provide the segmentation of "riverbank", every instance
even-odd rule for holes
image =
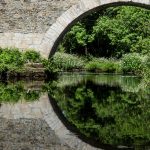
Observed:
[[[53,57],[52,62],[55,67],[57,70],[62,71],[85,71],[90,72],[107,73],[126,74],[128,74],[140,76],[142,77],[145,72],[145,70],[150,71],[149,68],[149,62],[150,56],[148,55],[141,55],[137,53],[131,53],[123,55],[123,57],[119,59],[111,58],[98,57],[88,56],[78,56],[73,54],[69,54],[60,52],[56,52],[54,56]]]
[[[0,48],[0,80],[10,80],[15,78],[17,80],[27,78],[31,80],[44,80],[50,77],[50,75],[54,74],[54,69],[52,69],[47,65],[49,65],[48,61],[41,57],[39,53],[34,51],[35,50],[26,50],[25,52],[21,52],[19,49],[15,48],[6,48],[4,49]]]
[[[22,70],[18,71],[12,70],[4,71],[0,73],[0,80],[11,80],[15,78],[16,80],[23,79],[38,80],[36,79],[41,80],[43,80],[47,78],[47,76],[45,72],[45,70],[42,64],[40,63],[31,63],[33,64],[27,63],[29,64],[25,64],[25,66]]]
[[[91,56],[78,56],[73,54],[69,54],[60,52],[56,52],[54,56],[48,60],[46,60],[40,56],[41,55],[33,50],[27,50],[27,51],[23,53],[21,52],[17,49],[10,49],[6,48],[8,49],[0,49],[0,80],[10,80],[16,78],[16,80],[19,80],[25,78],[33,80],[50,80],[55,77],[57,77],[58,72],[79,72],[86,71],[84,72],[103,73],[126,74],[135,75],[144,78],[149,82],[149,75],[150,71],[149,62],[149,55],[141,55],[137,53],[133,53],[125,54],[122,58],[118,59],[110,58],[98,58]]]
[[[85,71],[83,72],[100,73],[109,73],[127,75],[132,75],[137,76],[142,78],[145,83],[145,85],[150,85],[150,68],[149,64],[150,60],[150,55],[141,55],[137,53],[131,53],[123,55],[123,57],[119,59],[111,58],[103,58],[99,57],[99,58],[91,56],[79,56],[77,55],[64,53],[60,52],[56,52],[52,59],[51,58],[51,63],[55,69],[56,70],[60,72],[80,72]]]

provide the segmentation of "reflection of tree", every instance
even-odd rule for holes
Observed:
[[[24,83],[22,82],[18,82],[14,83],[10,83],[4,84],[5,83],[0,83],[0,103],[5,103],[3,102],[7,103],[9,102],[14,103],[18,102],[20,100],[32,101],[38,100],[42,91],[42,88],[41,90],[37,90],[32,88],[33,89],[28,89]]]
[[[53,90],[51,90],[50,95],[57,101],[59,106],[62,110],[66,118],[80,130],[80,132],[88,137],[91,137],[98,141],[101,141],[106,144],[119,145],[142,145],[150,142],[150,113],[149,109],[150,105],[148,90],[139,90],[139,92],[123,92],[120,87],[114,86],[95,84],[90,81],[78,83],[77,85],[71,86],[57,87],[56,82],[54,87],[53,85]]]
[[[10,101],[16,102],[20,99],[21,95],[22,91],[23,93],[23,88],[20,84],[16,85],[6,85],[2,83],[0,85],[0,101],[3,102],[12,102]]]
[[[102,85],[106,85],[108,84],[113,87],[116,86],[120,86],[123,91],[130,92],[137,92],[141,89],[146,87],[144,86],[143,85],[142,80],[139,78],[135,76],[129,76],[115,75],[111,74],[107,75],[103,74],[99,75],[98,74],[96,75],[90,74],[82,75],[77,73],[75,74],[65,74],[61,76],[60,77],[57,85],[60,87],[74,85],[80,84],[78,83],[82,82],[86,82],[88,80],[89,82],[89,80],[95,83],[96,84]]]

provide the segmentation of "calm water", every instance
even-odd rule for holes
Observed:
[[[90,74],[66,73],[59,76],[57,80],[46,83],[42,82],[30,82],[0,83],[0,123],[0,149],[4,149],[7,145],[7,149],[16,149],[20,148],[31,149],[53,149],[51,148],[60,149],[77,149],[81,150],[84,149],[88,150],[101,149],[110,150],[121,149],[150,150],[150,89],[145,87],[144,84],[140,78],[133,76],[126,76],[106,74]]]

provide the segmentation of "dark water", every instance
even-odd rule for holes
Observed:
[[[78,131],[79,137],[81,133],[86,137],[83,137],[96,146],[101,147],[105,149],[142,149],[150,149],[150,93],[149,89],[145,87],[140,79],[136,77],[130,76],[112,75],[108,75],[100,74],[102,75],[84,74],[67,74],[61,76],[57,82],[53,83],[52,90],[51,88],[50,96],[54,98],[66,119],[74,126],[75,126]]]
[[[133,76],[128,76],[105,74],[89,74],[67,73],[59,76],[57,80],[46,83],[42,82],[24,82],[6,83],[0,82],[0,89],[0,149],[4,149],[5,145],[9,145],[9,149],[16,149],[20,147],[20,138],[18,141],[19,135],[23,140],[21,144],[22,148],[35,149],[41,148],[46,149],[52,149],[51,145],[53,144],[53,148],[58,149],[63,146],[62,143],[66,146],[66,139],[70,138],[65,131],[57,130],[59,125],[61,129],[64,126],[74,134],[82,141],[89,144],[93,147],[97,148],[101,148],[106,150],[125,149],[146,150],[150,150],[150,90],[143,82],[140,78]],[[73,149],[71,148],[82,150],[79,141],[78,144],[70,147],[63,147],[67,149]],[[38,131],[34,136],[35,130],[40,131],[40,135]],[[44,96],[48,94],[50,97]],[[60,119],[62,123],[58,123]],[[77,143],[78,139],[73,143]],[[43,126],[46,126],[45,131]],[[9,129],[9,135],[7,134]],[[29,136],[31,139],[29,142]],[[90,148],[86,149],[90,150]]]

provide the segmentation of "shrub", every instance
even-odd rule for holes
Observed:
[[[22,56],[20,55],[22,55],[20,51],[19,50],[14,48],[12,49],[5,48],[7,49],[3,49],[0,54],[0,63],[10,64],[15,63],[15,64],[20,66],[21,65],[24,63],[23,60]]]
[[[8,70],[17,70],[21,68],[21,66],[22,68],[24,64],[24,60],[21,53],[18,49],[14,48],[6,48],[4,49],[0,49],[0,72]]]
[[[120,62],[112,59],[99,58],[95,59],[94,57],[94,59],[88,62],[85,67],[86,70],[91,71],[105,72],[114,73],[114,72],[119,73],[121,72],[121,67]]]
[[[31,63],[35,62],[33,63],[40,62],[41,59],[40,54],[40,53],[33,50],[27,50],[23,55],[24,58],[26,62],[33,62]]]
[[[46,72],[53,73],[54,73],[58,72],[58,68],[57,67],[54,63],[53,58],[52,58],[48,60],[44,59],[43,58],[42,63],[44,67]]]
[[[144,62],[142,75],[144,79],[145,84],[149,86],[150,86],[150,52],[147,56],[146,58],[145,56],[145,61]]]
[[[122,58],[122,69],[124,73],[130,73],[137,74],[141,74],[143,67],[143,57],[141,56],[137,53],[132,53],[128,54],[125,54]]]
[[[68,70],[75,69],[79,69],[83,68],[84,64],[84,60],[81,58],[75,55],[68,54],[64,53],[57,52],[53,57],[53,62],[56,67],[61,70]]]

